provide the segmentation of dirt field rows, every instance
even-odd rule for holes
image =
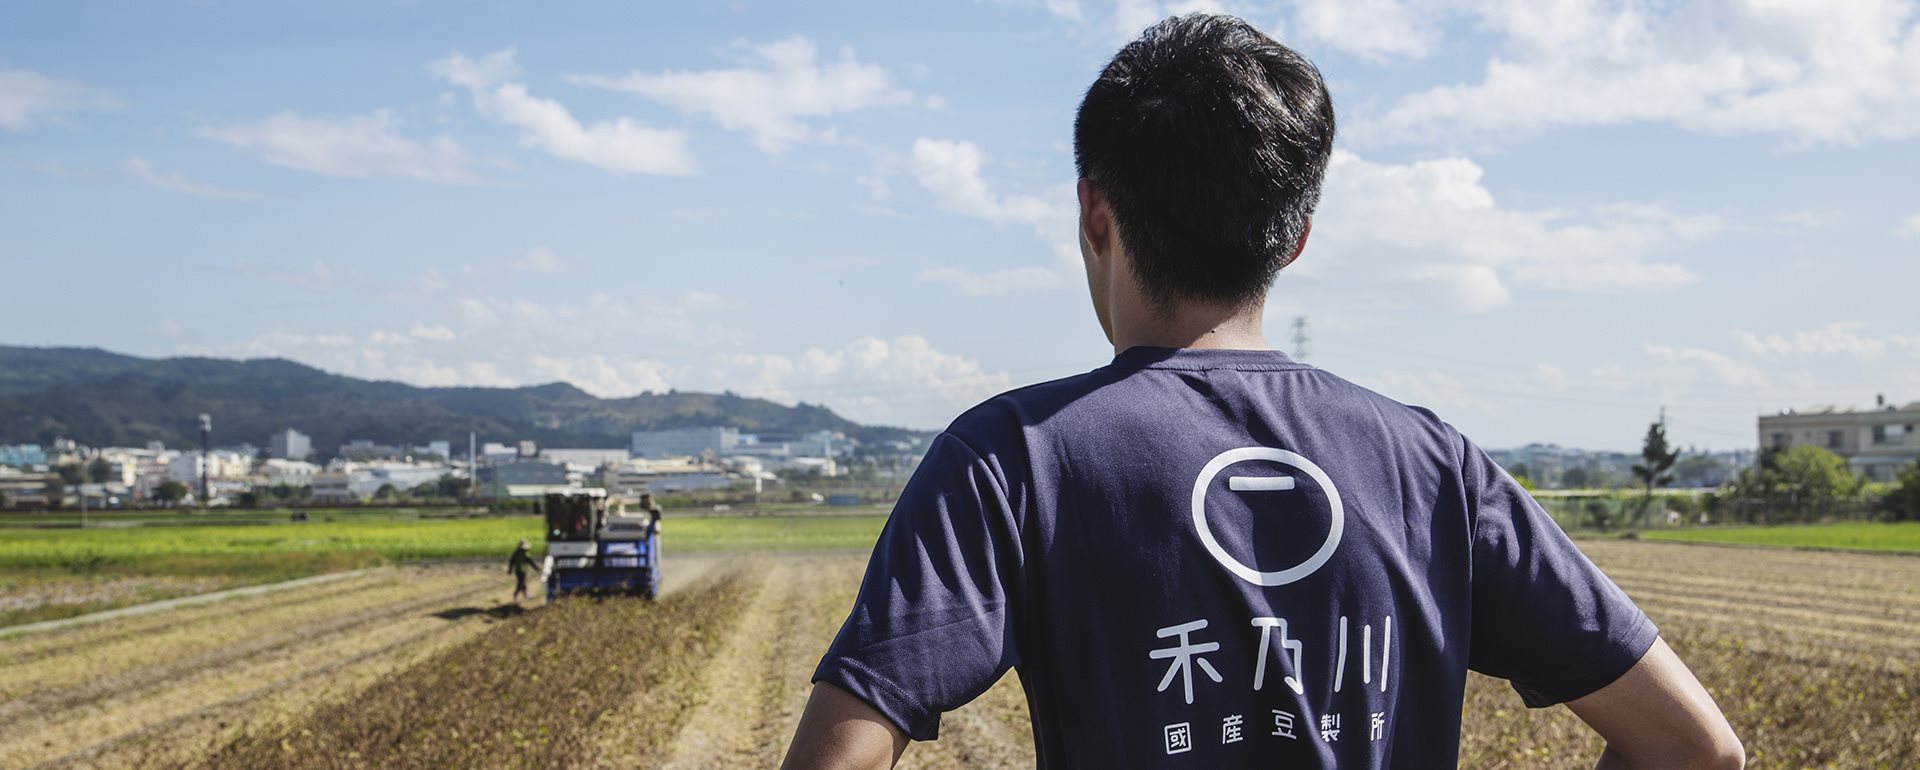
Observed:
[[[327,585],[0,640],[0,767],[664,767],[748,767],[777,765],[808,693],[811,668],[852,601],[864,559],[848,554],[671,558],[669,592],[658,603],[581,601],[517,615],[500,605],[508,584],[497,571],[449,567],[388,570]],[[1920,660],[1920,558],[1593,540],[1582,547],[1644,606],[1729,712],[1757,767],[1920,767],[1915,682]],[[1504,683],[1476,678],[1469,690],[1461,767],[1589,767],[1600,746],[1564,709],[1527,711]],[[921,768],[1030,767],[1032,756],[1023,696],[1011,676],[973,704],[944,718],[941,741],[911,746],[902,766]]]

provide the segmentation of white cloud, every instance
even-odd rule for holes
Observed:
[[[415,339],[439,342],[445,342],[453,340],[456,336],[454,332],[446,326],[437,324],[432,325],[416,323],[409,328],[409,336]]]
[[[1077,0],[1028,0],[1017,4],[1031,6],[1038,5],[1055,18],[1065,22],[1078,34],[1106,44],[1120,44],[1138,37],[1144,29],[1168,17],[1194,12],[1229,12],[1248,15],[1259,9],[1246,2],[1214,0],[1097,0],[1085,4]]]
[[[626,117],[582,125],[561,102],[531,96],[523,84],[511,81],[521,74],[514,49],[508,48],[473,61],[457,51],[429,65],[429,71],[468,90],[475,108],[488,119],[520,128],[522,145],[540,149],[556,157],[618,173],[662,175],[694,174],[698,166],[682,132],[652,127]]]
[[[1404,97],[1377,119],[1359,121],[1349,135],[1363,140],[1443,140],[1458,136],[1527,134],[1558,126],[1665,123],[1714,134],[1765,134],[1786,137],[1796,144],[1839,144],[1920,135],[1920,30],[1913,3],[1900,0],[1863,0],[1848,3],[1723,0],[1673,6],[1629,0],[1499,0],[1485,3],[1445,3],[1446,10],[1472,18],[1502,39],[1506,53],[1488,61],[1480,82],[1442,86]],[[1392,18],[1424,8],[1437,12],[1437,4],[1400,2]]]
[[[523,312],[539,303],[472,301],[490,314],[477,326],[467,318],[468,332],[440,322],[415,322],[402,329],[382,329],[364,333],[272,330],[218,349],[192,352],[251,357],[285,357],[353,377],[397,381],[420,386],[517,387],[563,380],[599,397],[614,398],[676,389],[715,392],[726,390],[788,404],[802,401],[825,405],[856,421],[929,427],[940,426],[964,409],[1013,386],[1006,372],[986,370],[976,359],[938,350],[924,336],[860,337],[838,347],[813,346],[797,352],[729,352],[715,340],[711,322],[691,318],[696,308],[722,305],[720,298],[694,291],[682,299],[627,303],[598,294],[577,306],[556,306],[543,313]]]
[[[1478,411],[1488,408],[1492,402],[1482,389],[1451,374],[1438,370],[1411,372],[1390,370],[1359,381],[1362,385],[1402,402],[1448,413],[1464,411]]]
[[[1458,264],[1418,265],[1405,269],[1397,278],[1424,285],[1434,292],[1441,303],[1453,309],[1465,312],[1481,312],[1507,305],[1511,299],[1511,290],[1506,286],[1497,270],[1486,264],[1463,263]]]
[[[448,288],[449,284],[444,274],[437,266],[428,265],[418,273],[412,288],[419,293],[426,294],[438,293]]]
[[[1568,372],[1563,368],[1544,363],[1535,365],[1534,374],[1534,379],[1546,387],[1556,390],[1563,390],[1571,384],[1572,380]]]
[[[923,281],[953,285],[970,294],[981,295],[997,295],[1027,290],[1053,288],[1061,285],[1065,279],[1059,271],[1036,267],[1019,267],[981,273],[950,267],[937,267],[923,270],[918,277]]]
[[[912,151],[912,172],[923,187],[933,194],[942,207],[958,213],[996,223],[1008,222],[1023,224],[1039,228],[1056,222],[1064,216],[1071,218],[1072,199],[1070,195],[1046,197],[1034,195],[1005,196],[994,193],[981,172],[986,155],[972,142],[922,138],[916,139]]]
[[[1221,3],[1214,0],[1116,0],[1111,18],[1111,33],[1116,41],[1126,41],[1138,37],[1144,29],[1170,16],[1177,16],[1195,12],[1224,12],[1228,9]]]
[[[1042,0],[1042,5],[1048,13],[1064,20],[1076,23],[1084,23],[1085,16],[1079,0]]]
[[[1799,357],[1835,355],[1852,357],[1864,361],[1878,360],[1888,355],[1912,354],[1920,357],[1920,337],[1896,334],[1873,336],[1861,333],[1868,325],[1864,323],[1843,321],[1830,323],[1817,329],[1805,330],[1786,335],[1762,335],[1743,330],[1735,330],[1732,334],[1741,349],[1749,353],[1776,359]]]
[[[325,259],[315,258],[304,267],[291,265],[281,260],[265,261],[247,257],[234,259],[233,266],[235,272],[278,283],[309,289],[323,289],[332,285],[336,276],[333,268]]]
[[[72,112],[115,108],[120,104],[113,96],[102,90],[74,81],[46,76],[33,71],[21,69],[0,69],[0,127],[12,131],[23,131],[44,120],[55,119]]]
[[[1006,372],[985,370],[976,359],[939,351],[923,336],[904,336],[889,340],[863,336],[834,351],[813,347],[796,356],[773,354],[725,355],[715,379],[736,384],[730,387],[738,393],[789,403],[800,401],[828,404],[843,415],[860,422],[930,426],[949,420],[961,411],[1013,386]]]
[[[1900,237],[1910,239],[1920,239],[1920,214],[1914,214],[1904,219],[1895,230],[1895,234]]]
[[[647,391],[664,392],[683,370],[656,361],[577,350],[542,352],[526,356],[500,354],[499,334],[467,336],[439,323],[415,323],[403,330],[376,330],[364,335],[344,333],[301,333],[276,329],[217,352],[236,355],[285,357],[345,375],[368,379],[397,381],[423,387],[458,386],[516,387],[563,380],[600,397],[627,397]]]
[[[534,381],[564,381],[602,398],[630,397],[645,392],[663,393],[672,388],[671,383],[682,370],[657,361],[641,359],[622,359],[596,354],[567,358],[560,358],[536,354],[530,358]]]
[[[688,290],[681,295],[680,305],[688,311],[699,311],[717,309],[727,306],[727,301],[723,297],[712,292],[697,290]]]
[[[1762,370],[1751,364],[1735,360],[1720,352],[1691,347],[1647,344],[1643,347],[1647,354],[1664,361],[1703,369],[1725,386],[1739,390],[1764,389],[1769,388],[1769,379]]]
[[[1052,268],[1022,267],[983,276],[954,268],[940,268],[923,273],[922,278],[976,288],[992,286],[995,279],[1010,289],[1037,288],[1059,285],[1079,265],[1077,203],[1071,183],[1055,187],[1042,194],[1002,194],[994,191],[981,172],[987,158],[977,145],[964,141],[923,138],[914,141],[910,163],[913,176],[941,208],[990,223],[1027,226],[1050,247],[1055,264]]]
[[[515,261],[515,266],[521,269],[533,272],[546,273],[558,273],[564,269],[561,259],[550,250],[544,247],[537,248]]]
[[[1796,210],[1779,215],[1779,220],[1784,224],[1807,229],[1817,229],[1831,226],[1842,221],[1843,217],[1840,212],[1832,210]]]
[[[1425,57],[1436,47],[1440,29],[1434,22],[1433,4],[1398,0],[1296,0],[1293,27],[1305,37],[1366,59],[1381,60],[1391,57]]]
[[[1584,212],[1503,208],[1483,182],[1483,169],[1469,158],[1453,157],[1402,164],[1373,163],[1347,151],[1336,151],[1330,162],[1323,197],[1306,254],[1291,271],[1323,276],[1330,271],[1408,281],[1432,287],[1444,304],[1465,310],[1486,310],[1509,302],[1512,285],[1572,292],[1638,292],[1670,289],[1696,281],[1698,275],[1678,264],[1649,261],[1647,254],[1663,247],[1712,235],[1720,226],[1712,217],[1677,215],[1652,206],[1626,204],[1600,207]]]
[[[1347,151],[1336,151],[1330,162],[1326,186],[1306,259],[1289,270],[1296,274],[1383,277],[1427,287],[1443,306],[1472,313],[1509,304],[1517,287],[1581,293],[1632,293],[1669,290],[1698,281],[1698,275],[1683,265],[1655,260],[1651,255],[1672,246],[1713,236],[1722,228],[1715,217],[1682,215],[1645,204],[1613,204],[1579,211],[1514,209],[1501,206],[1483,182],[1484,170],[1469,158],[1453,157],[1402,164],[1373,163]],[[1079,267],[1077,208],[1071,185],[1061,185],[1045,194],[1007,194],[995,190],[984,174],[987,156],[972,142],[921,138],[913,146],[909,170],[941,208],[986,222],[1026,226],[1051,247],[1055,264],[983,271],[947,265],[922,271],[921,280],[951,284],[976,295],[1071,285]]]
[[[195,182],[183,173],[159,171],[143,158],[134,157],[128,160],[125,165],[129,174],[154,186],[198,197],[222,200],[244,200],[254,196],[248,192]]]
[[[307,334],[276,330],[261,334],[241,344],[238,348],[244,353],[263,356],[282,356],[291,350],[304,350],[316,348],[350,348],[357,342],[351,334]]]
[[[443,343],[455,340],[458,336],[454,331],[445,325],[419,323],[415,322],[406,331],[392,331],[376,330],[367,337],[370,344],[388,346],[411,345],[423,342],[434,343]]]
[[[202,127],[195,132],[200,136],[254,152],[271,164],[330,176],[360,179],[389,176],[441,183],[474,182],[470,156],[455,140],[440,134],[422,142],[398,134],[392,114],[382,110],[367,115],[307,116],[288,110],[254,122]]]
[[[577,75],[566,78],[569,82],[634,94],[672,106],[685,113],[705,115],[726,129],[748,133],[757,147],[770,154],[778,154],[795,144],[825,136],[826,132],[812,128],[803,119],[820,118],[876,107],[909,104],[916,100],[913,93],[897,86],[894,78],[883,66],[857,61],[851,47],[841,47],[835,60],[822,61],[812,39],[798,35],[751,47],[743,66],[726,69],[648,73],[634,72],[623,76]]]

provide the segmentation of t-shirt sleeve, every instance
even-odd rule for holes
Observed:
[[[914,740],[936,739],[941,714],[973,700],[1020,660],[1012,630],[1023,562],[1004,480],[995,463],[949,432],[939,435],[902,493],[874,549],[855,606],[814,674],[813,681],[835,684],[871,704]]]
[[[1462,479],[1474,524],[1472,567],[1473,620],[1469,668],[1509,681],[1528,707],[1539,708],[1583,697],[1615,681],[1637,663],[1659,634],[1650,619],[1580,551],[1531,496],[1479,449],[1463,439]]]

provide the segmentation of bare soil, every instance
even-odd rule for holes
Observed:
[[[512,581],[495,570],[461,567],[392,569],[328,584],[0,640],[0,767],[443,768],[447,767],[770,767],[779,764],[810,689],[810,672],[854,600],[865,558],[855,553],[761,556],[669,556],[667,593],[657,602],[572,600],[547,608],[505,604]],[[1920,663],[1920,558],[1592,540],[1581,547],[1644,607],[1725,708],[1747,745],[1752,768],[1908,768],[1920,766],[1915,676]],[[1601,743],[1563,708],[1528,710],[1503,682],[1475,676],[1469,686],[1459,766],[1477,768],[1590,768]],[[909,747],[901,766],[911,768],[1031,767],[1031,735],[1019,683],[1011,675],[972,704],[944,717],[941,740]]]

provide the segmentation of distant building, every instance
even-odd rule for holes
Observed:
[[[166,473],[168,479],[196,488],[201,478],[204,463],[206,477],[212,480],[232,481],[245,479],[251,474],[253,458],[237,452],[217,450],[206,454],[204,459],[200,452],[184,452],[173,456],[168,462]]]
[[[0,508],[42,508],[47,506],[49,499],[47,493],[48,481],[59,478],[53,473],[23,473],[7,469],[0,469]]]
[[[399,461],[410,457],[410,451],[403,447],[379,444],[367,439],[355,439],[339,448],[337,457],[359,462],[378,461]]]
[[[1898,408],[1881,398],[1875,408],[1862,410],[1849,406],[1822,405],[1800,410],[1787,410],[1775,415],[1762,416],[1757,420],[1760,447],[1781,449],[1798,445],[1820,446],[1846,459],[1855,473],[1874,481],[1893,481],[1900,468],[1920,458],[1920,400]]]
[[[370,463],[372,464],[334,463],[327,472],[311,474],[311,496],[318,501],[341,502],[365,501],[376,497],[381,488],[391,486],[396,492],[408,492],[422,485],[438,481],[442,476],[453,471],[450,467],[437,464],[414,464],[391,462]],[[284,472],[295,474],[304,469],[289,466]],[[289,480],[289,485],[298,485],[297,481]],[[290,475],[289,479],[297,479],[298,475]]]
[[[830,458],[849,454],[853,445],[844,435],[836,431],[823,430],[805,434],[792,443],[794,456]]]
[[[436,464],[383,463],[364,469],[365,480],[360,482],[358,490],[365,491],[366,487],[371,487],[373,492],[377,492],[380,487],[390,485],[398,491],[410,491],[422,485],[436,482],[453,470],[448,466]]]
[[[312,485],[315,476],[321,471],[319,467],[309,462],[274,458],[266,461],[260,465],[258,472],[267,486],[284,485],[295,488]]]
[[[798,471],[804,473],[827,477],[834,477],[839,475],[839,469],[834,459],[830,457],[793,457],[776,467],[781,470]]]
[[[689,458],[662,460],[636,459],[628,463],[606,466],[600,474],[601,484],[613,494],[628,495],[646,492],[665,492],[724,489],[742,479],[720,466]]]
[[[497,487],[542,485],[555,486],[568,484],[566,465],[543,462],[521,462],[495,465],[478,469],[476,490],[484,496],[493,494],[490,490]]]
[[[742,441],[738,429],[727,427],[705,427],[658,431],[647,431],[635,432],[632,436],[630,447],[633,456],[640,458],[660,458],[697,456],[710,452],[716,455],[732,454]]]
[[[631,458],[627,449],[560,449],[548,448],[540,451],[539,457],[541,461],[566,465],[584,466],[589,469],[596,469],[604,466],[624,463]]]
[[[352,490],[349,473],[332,471],[313,475],[309,495],[315,502],[354,502],[360,499]]]
[[[147,455],[144,451],[122,448],[109,448],[98,453],[97,459],[104,462],[108,470],[107,482],[113,484],[131,489],[137,484],[140,476],[140,465]]]
[[[136,496],[151,499],[155,497],[160,486],[170,480],[169,472],[173,459],[182,454],[177,450],[145,450],[135,458],[136,474],[134,489]]]
[[[519,457],[518,447],[494,442],[489,442],[482,445],[479,451],[480,457],[480,465],[490,465],[515,462]]]
[[[273,433],[270,439],[270,453],[272,458],[283,460],[302,461],[308,460],[313,455],[311,438],[307,435],[291,429]]]
[[[23,444],[21,445],[0,445],[0,466],[10,466],[22,468],[32,468],[46,465],[48,461],[47,452],[38,444]]]

